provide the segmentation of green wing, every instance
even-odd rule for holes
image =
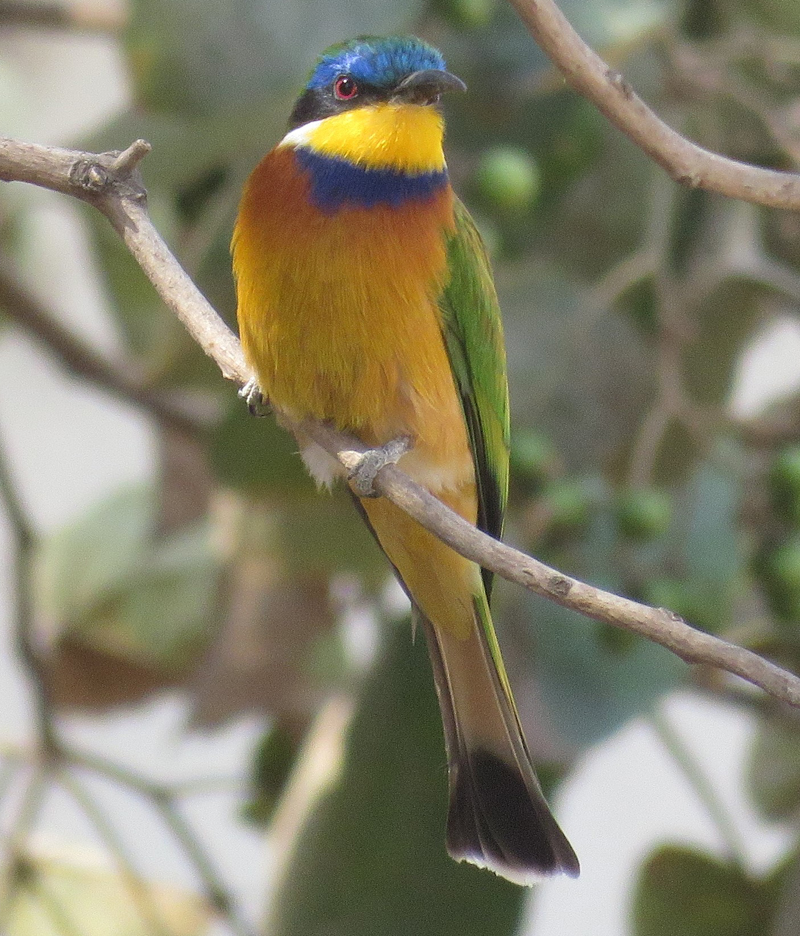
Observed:
[[[455,209],[456,230],[448,245],[448,263],[450,278],[439,300],[448,356],[461,401],[469,435],[475,467],[479,498],[478,527],[496,538],[501,536],[508,489],[509,436],[508,394],[505,353],[499,307],[489,261],[481,238],[472,219],[463,204],[456,198]],[[492,574],[484,570],[483,575],[488,598],[491,591]]]

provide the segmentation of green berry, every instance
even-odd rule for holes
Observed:
[[[482,156],[475,174],[474,181],[478,194],[487,206],[502,214],[519,214],[531,208],[536,201],[540,190],[540,174],[536,163],[528,153],[518,148],[502,146],[487,150]]]
[[[553,482],[547,486],[544,496],[549,510],[552,524],[556,529],[570,529],[585,523],[589,515],[591,500],[585,484],[580,481],[566,479]]]
[[[628,538],[643,540],[652,539],[665,533],[669,527],[672,516],[671,498],[666,492],[651,488],[633,488],[622,491],[617,498],[615,508],[616,518],[620,531]]]

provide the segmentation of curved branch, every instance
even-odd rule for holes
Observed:
[[[505,578],[588,617],[630,630],[671,650],[687,662],[717,667],[743,678],[790,705],[800,707],[800,679],[754,653],[696,629],[668,610],[651,608],[571,578],[481,532],[436,499],[397,468],[389,464],[376,475],[375,489],[460,553]],[[146,196],[138,175],[137,164],[150,148],[140,140],[122,154],[93,155],[54,149],[52,163],[48,163],[46,147],[34,147],[35,166],[25,165],[26,153],[31,153],[31,146],[0,139],[0,179],[20,179],[70,194],[94,204],[109,218],[167,305],[174,310],[203,350],[217,363],[224,377],[243,385],[252,377],[238,341],[183,270],[154,227],[146,211]],[[294,428],[309,436],[351,470],[366,449],[361,443],[322,424],[305,422]]]
[[[616,126],[649,156],[666,170],[675,181],[691,187],[704,189],[747,201],[778,208],[800,210],[800,174],[764,169],[715,154],[687,140],[661,120],[638,96],[620,73],[612,69],[579,36],[552,0],[509,0],[533,37],[575,90],[587,98]]]

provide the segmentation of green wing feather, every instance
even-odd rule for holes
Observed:
[[[488,256],[482,240],[465,206],[457,198],[454,207],[456,228],[448,243],[448,263],[450,278],[439,300],[448,355],[465,416],[475,467],[479,500],[478,527],[493,536],[501,537],[508,490],[509,426],[508,393],[505,352],[499,306]],[[488,597],[491,591],[491,573],[484,571],[484,581]]]

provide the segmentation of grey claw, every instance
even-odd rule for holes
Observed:
[[[239,397],[245,400],[249,411],[251,415],[260,417],[268,415],[271,411],[268,402],[262,393],[258,384],[256,378],[251,378],[238,392]]]
[[[396,464],[399,460],[411,447],[411,439],[407,437],[401,437],[390,441],[383,446],[369,450],[363,453],[357,465],[348,473],[348,479],[355,493],[360,497],[377,497],[381,495],[374,490],[373,484],[378,472],[388,464]]]

